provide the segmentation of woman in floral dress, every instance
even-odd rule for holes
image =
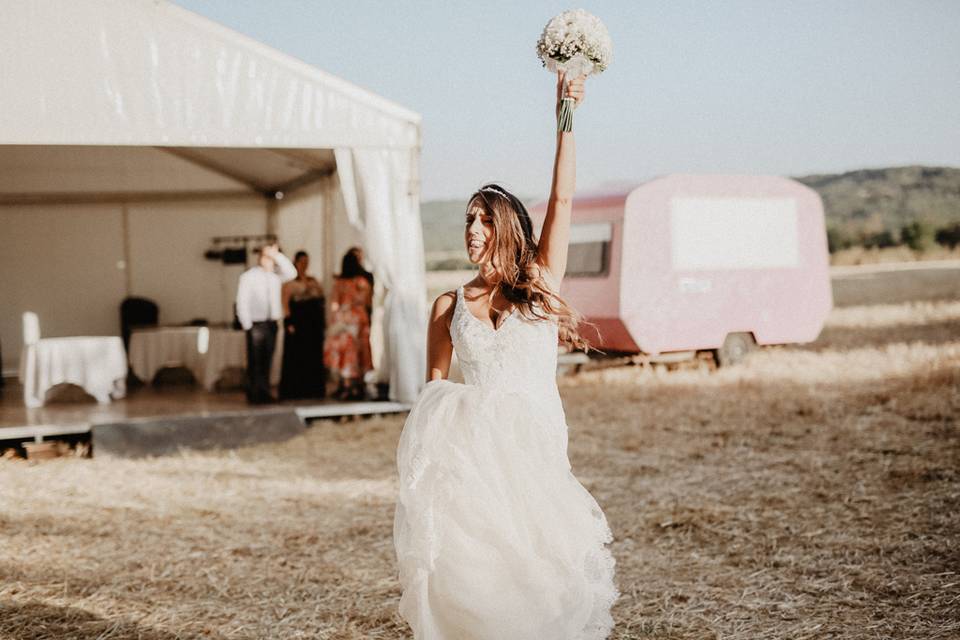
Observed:
[[[361,264],[358,251],[350,250],[343,256],[341,274],[335,278],[331,299],[331,321],[328,326],[324,350],[324,360],[328,370],[338,377],[338,387],[334,397],[343,400],[363,399],[363,375],[373,368],[370,345],[370,321],[368,310],[371,304],[373,290],[371,282]]]

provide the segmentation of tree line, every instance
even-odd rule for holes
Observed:
[[[898,231],[886,230],[878,232],[856,234],[836,226],[828,226],[827,231],[828,248],[831,253],[858,246],[866,248],[880,248],[904,246],[919,252],[926,251],[938,245],[953,249],[960,244],[960,223],[953,223],[939,228],[925,221],[915,221],[902,226]]]

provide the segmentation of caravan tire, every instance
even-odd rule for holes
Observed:
[[[716,351],[717,362],[718,366],[723,367],[732,366],[744,360],[749,353],[757,349],[756,342],[751,333],[731,333],[726,336],[723,345]]]

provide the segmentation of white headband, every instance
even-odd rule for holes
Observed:
[[[498,186],[494,185],[486,185],[480,189],[480,192],[491,191],[503,196],[509,200],[510,198],[508,193]]]

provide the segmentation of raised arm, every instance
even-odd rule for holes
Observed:
[[[449,328],[456,297],[455,292],[447,292],[437,298],[432,307],[428,326],[427,345],[427,382],[448,378],[453,349]]]
[[[570,132],[557,132],[557,142],[551,188],[545,219],[540,239],[538,261],[548,271],[548,278],[554,287],[559,287],[565,273],[567,262],[572,207],[576,178],[576,154],[574,134]],[[571,81],[564,91],[564,76],[558,73],[557,96],[557,109],[563,96],[573,97],[578,105],[584,99],[584,78],[580,77]]]
[[[290,260],[282,253],[277,249],[274,254],[274,259],[276,267],[276,270],[281,279],[281,281],[285,283],[297,278],[297,272],[296,268]]]

